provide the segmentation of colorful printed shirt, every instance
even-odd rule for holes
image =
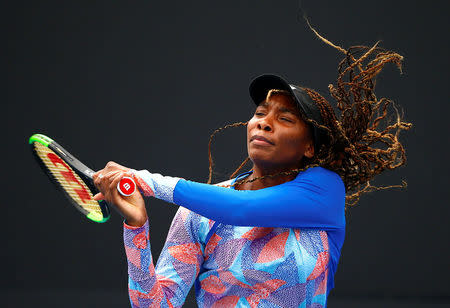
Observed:
[[[128,261],[129,283],[129,291],[132,307],[181,307],[191,287],[195,283],[198,307],[325,307],[327,294],[327,281],[329,273],[329,245],[326,231],[263,227],[240,227],[221,224],[206,243],[206,238],[214,222],[184,208],[180,207],[170,228],[166,243],[154,269],[150,247],[148,222],[141,228],[124,227],[124,237],[126,253]]]
[[[332,287],[333,278],[343,241],[345,225],[344,208],[345,192],[342,185],[330,171],[320,168],[290,182],[270,188],[247,192],[264,192],[265,199],[271,197],[272,209],[258,216],[260,227],[246,227],[219,223],[180,207],[173,221],[165,244],[155,269],[152,261],[147,223],[141,228],[124,227],[125,248],[129,264],[129,291],[132,307],[181,307],[190,288],[195,283],[198,307],[325,307],[328,293]],[[205,196],[211,199],[218,190],[223,199],[215,198],[216,204],[226,205],[226,191],[234,191],[226,188],[209,190],[214,186],[179,180],[156,180],[146,177],[145,181],[151,185],[155,195],[169,201],[185,202],[190,206],[196,202],[205,202]],[[298,198],[305,204],[305,188],[310,199],[308,205],[316,205],[323,213],[318,219],[315,210],[298,210],[305,216],[302,221],[295,223],[306,225],[299,228],[282,227],[291,224],[292,217],[284,217],[292,206],[286,206],[281,203],[289,201],[295,205]],[[257,205],[261,205],[258,194],[241,194],[241,199],[253,197]],[[319,178],[321,183],[312,180],[319,174],[326,175]],[[236,206],[235,202],[227,208],[232,212]],[[252,216],[247,220],[254,223]],[[240,218],[243,225],[246,218]],[[277,216],[276,210],[283,212]],[[206,199],[210,206],[215,205]],[[183,199],[185,192],[189,196]],[[341,212],[335,208],[341,207]]]

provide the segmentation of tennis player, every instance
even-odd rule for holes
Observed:
[[[294,85],[275,75],[262,75],[252,80],[249,90],[257,109],[248,122],[235,125],[246,125],[248,157],[234,174],[238,173],[249,160],[252,164],[251,170],[218,185],[203,184],[149,172],[145,170],[137,171],[111,162],[94,175],[95,184],[101,192],[94,198],[104,199],[115,207],[124,217],[124,240],[128,264],[130,300],[132,307],[181,307],[191,287],[195,284],[198,307],[326,307],[327,297],[334,285],[333,281],[345,235],[345,209],[357,203],[361,194],[383,188],[371,186],[369,181],[382,172],[405,164],[405,152],[398,138],[399,131],[408,129],[412,124],[402,121],[389,99],[376,99],[374,91],[375,78],[386,63],[401,64],[402,56],[375,47],[350,47],[340,65],[336,85],[330,85],[330,92],[340,113],[339,119],[330,104],[319,94],[311,89]],[[119,180],[126,175],[134,177],[143,196],[152,196],[180,206],[172,222],[165,245],[154,268],[150,246],[148,218],[142,194],[136,193],[129,197],[121,197],[116,190]],[[389,121],[391,111],[396,116],[394,121]]]

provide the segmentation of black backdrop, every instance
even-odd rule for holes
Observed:
[[[8,78],[2,93],[2,140],[3,243],[1,250],[1,295],[7,307],[122,307],[128,306],[126,264],[121,238],[121,218],[115,213],[107,224],[95,224],[82,217],[53,188],[34,162],[27,145],[27,138],[36,131],[49,135],[95,169],[101,168],[110,159],[129,166],[200,181],[207,179],[207,141],[212,130],[231,122],[247,120],[253,112],[247,89],[250,79],[264,72],[278,73],[292,81],[316,89],[327,96],[327,85],[335,80],[337,63],[341,56],[337,51],[319,41],[298,16],[299,1],[261,0],[234,1],[16,1],[2,7],[6,56],[3,62]],[[402,136],[408,155],[408,165],[383,177],[377,183],[396,184],[405,178],[409,185],[406,191],[394,190],[374,193],[362,199],[360,205],[349,213],[347,235],[336,277],[336,286],[329,299],[329,307],[443,307],[450,303],[448,225],[449,207],[448,188],[449,126],[448,121],[449,21],[447,1],[352,1],[303,1],[302,5],[314,26],[327,38],[344,47],[359,44],[370,45],[381,39],[383,47],[394,50],[405,56],[404,72],[401,76],[394,67],[387,68],[379,77],[378,95],[392,98],[403,107],[406,119],[414,123],[413,129]],[[216,180],[224,179],[245,156],[244,128],[238,128],[218,136],[214,149],[217,165]],[[156,260],[177,207],[152,199],[147,204],[150,217],[152,248]],[[185,306],[194,306],[192,294]]]

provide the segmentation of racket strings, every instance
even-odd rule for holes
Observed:
[[[97,201],[94,200],[92,193],[89,188],[84,182],[73,170],[70,166],[66,163],[52,150],[38,142],[34,142],[35,152],[45,165],[48,170],[53,177],[61,186],[70,197],[82,208],[90,213],[94,212],[96,216],[103,217],[100,206]]]

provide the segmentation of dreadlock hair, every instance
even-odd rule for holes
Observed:
[[[209,175],[208,179],[207,184],[211,184],[213,171],[213,160],[211,152],[212,142],[215,135],[220,132],[228,128],[240,126],[246,126],[248,122],[237,122],[235,123],[229,124],[215,130],[210,136],[208,144],[208,148],[209,168]],[[234,172],[232,176],[235,174],[244,167],[244,166],[249,160],[248,156],[235,172]]]
[[[346,208],[356,205],[361,195],[368,192],[396,187],[406,187],[406,181],[399,185],[380,187],[372,186],[370,182],[375,176],[386,170],[392,170],[405,164],[406,160],[405,149],[398,139],[400,131],[410,129],[412,124],[402,120],[398,110],[392,101],[386,98],[377,99],[375,92],[375,81],[376,77],[387,63],[394,63],[401,70],[402,56],[394,52],[388,51],[378,47],[378,41],[373,47],[361,46],[353,46],[346,50],[330,42],[321,36],[311,27],[318,37],[327,44],[346,54],[344,58],[339,64],[337,81],[327,87],[336,104],[338,116],[325,98],[310,88],[303,88],[317,105],[323,119],[323,126],[304,116],[304,120],[309,124],[320,128],[325,131],[328,137],[325,143],[319,149],[315,149],[315,156],[310,159],[303,158],[303,164],[296,169],[246,180],[237,181],[234,185],[285,175],[295,174],[315,166],[320,166],[338,173],[343,180],[346,190]],[[214,131],[210,138],[208,150],[210,162],[209,168],[210,172],[208,183],[211,183],[212,169],[211,143],[215,134],[229,127],[245,126],[248,122],[239,122],[224,126]],[[234,177],[249,161],[248,156],[230,177]],[[268,93],[267,98],[276,93],[285,94],[275,89]]]

